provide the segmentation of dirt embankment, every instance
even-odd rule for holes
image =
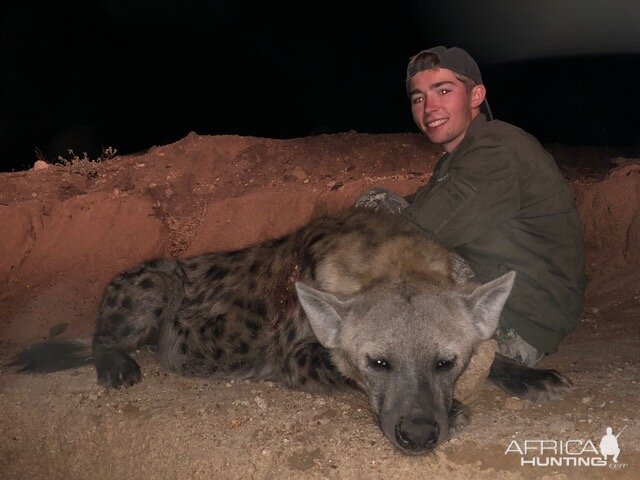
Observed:
[[[268,384],[225,383],[180,378],[162,373],[144,353],[140,354],[146,381],[126,392],[104,392],[96,386],[91,368],[48,376],[18,377],[3,367],[0,382],[2,453],[0,468],[2,478],[245,478],[396,478],[539,478],[543,472],[553,478],[624,478],[640,469],[638,409],[640,272],[640,171],[632,165],[607,172],[586,170],[576,163],[562,165],[573,186],[584,227],[589,283],[587,306],[579,327],[549,362],[567,371],[577,384],[570,397],[546,407],[510,400],[489,387],[476,401],[477,416],[469,431],[425,459],[408,459],[393,452],[361,404],[348,397],[313,397]],[[66,329],[65,337],[89,337],[102,288],[118,272],[146,258],[237,248],[284,234],[303,224],[321,203],[331,208],[350,204],[361,191],[376,184],[406,195],[427,181],[439,152],[417,135],[369,135],[348,133],[291,140],[276,140],[229,136],[205,137],[192,134],[175,144],[154,148],[143,155],[116,158],[97,164],[77,160],[73,165],[0,175],[0,337],[3,359],[18,346]],[[587,468],[542,470],[524,468],[504,452],[510,438],[599,438],[608,425],[628,427],[621,439],[629,466],[606,472]]]

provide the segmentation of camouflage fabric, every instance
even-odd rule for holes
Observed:
[[[498,353],[520,364],[530,367],[536,366],[546,354],[538,350],[523,340],[514,329],[500,326],[492,337],[498,342]]]
[[[355,203],[355,206],[359,208],[366,208],[391,214],[398,214],[409,205],[405,199],[393,192],[382,188],[372,188],[361,195]]]

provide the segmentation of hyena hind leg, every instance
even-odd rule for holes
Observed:
[[[515,396],[537,402],[542,402],[560,397],[573,386],[570,379],[555,370],[549,369],[540,369],[532,368],[519,364],[508,358],[496,353],[490,370],[489,379],[499,387]]]
[[[142,378],[139,365],[126,353],[140,345],[157,343],[157,337],[163,322],[172,321],[183,299],[186,276],[179,262],[172,260],[152,260],[119,275],[107,286],[100,306],[95,333],[93,339],[93,358],[97,373],[98,384],[113,388],[127,387],[139,382]]]

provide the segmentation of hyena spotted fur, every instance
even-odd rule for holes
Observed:
[[[413,454],[431,450],[466,420],[463,405],[452,397],[455,382],[466,367],[476,345],[492,336],[514,280],[513,272],[485,284],[477,282],[468,266],[458,257],[436,243],[401,218],[364,209],[352,209],[339,214],[318,215],[304,227],[284,237],[237,251],[205,254],[181,260],[161,259],[148,261],[115,277],[107,287],[100,305],[91,351],[100,385],[115,388],[128,387],[142,380],[140,368],[127,352],[144,344],[153,346],[164,368],[184,375],[262,379],[282,382],[289,386],[310,391],[356,389],[367,395],[373,412],[386,437],[403,452]],[[537,370],[516,365],[497,355],[490,376],[497,384],[515,394],[538,399],[550,397],[568,387],[569,381],[553,370]],[[37,346],[18,357],[15,363],[30,371],[48,371],[75,366],[71,356],[83,361],[72,344]],[[54,358],[44,356],[37,349],[55,351]]]

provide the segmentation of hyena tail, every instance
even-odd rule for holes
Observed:
[[[91,344],[87,341],[48,340],[34,344],[17,355],[8,365],[19,367],[18,372],[35,373],[48,373],[81,367],[93,363],[91,352]]]
[[[572,386],[571,380],[555,370],[549,369],[536,369],[519,364],[504,356],[496,353],[490,370],[489,377],[492,382],[502,389],[515,396],[536,402],[542,402],[560,397]]]

